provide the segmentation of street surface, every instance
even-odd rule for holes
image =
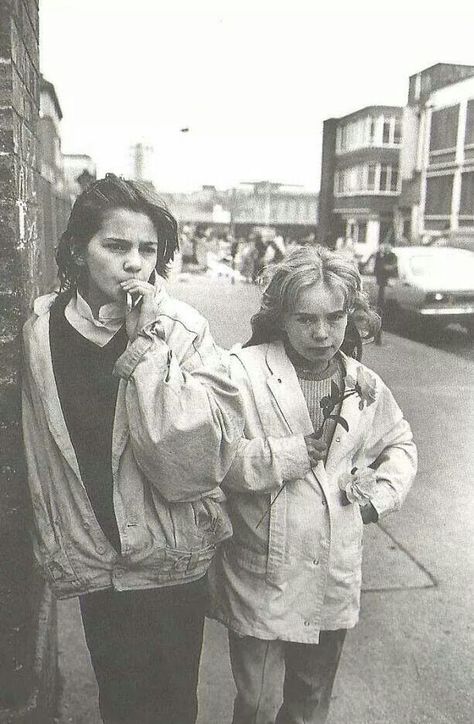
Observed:
[[[419,450],[419,475],[401,512],[366,530],[361,623],[348,634],[335,687],[329,724],[471,724],[474,720],[474,488],[473,481],[474,459],[474,362],[473,343],[464,335],[452,352],[445,351],[446,340],[427,342],[385,333],[382,347],[364,346],[364,362],[377,371],[390,386],[412,427]],[[250,336],[250,316],[257,310],[260,291],[256,286],[235,283],[225,278],[189,275],[168,285],[174,295],[193,304],[208,317],[216,341],[227,347]],[[95,685],[83,639],[75,601],[60,602],[60,666],[64,687],[59,723],[99,724]],[[201,668],[199,724],[231,724],[234,686],[228,661],[225,629],[208,621]]]

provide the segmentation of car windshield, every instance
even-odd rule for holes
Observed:
[[[409,266],[411,273],[415,276],[440,276],[448,278],[464,277],[468,274],[472,274],[474,281],[474,254],[468,251],[459,253],[445,253],[437,255],[425,254],[421,254],[414,256],[409,259]]]

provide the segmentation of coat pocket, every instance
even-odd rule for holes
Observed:
[[[153,578],[160,584],[177,582],[191,578],[196,578],[200,574],[204,575],[208,568],[216,552],[216,547],[212,545],[196,551],[189,551],[170,548],[163,549],[159,551],[159,560],[154,562],[153,567]]]

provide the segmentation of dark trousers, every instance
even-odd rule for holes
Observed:
[[[230,655],[237,695],[234,704],[233,724],[324,724],[327,719],[333,685],[342,651],[346,630],[321,631],[319,644],[304,644],[275,640],[267,641],[247,636],[242,637],[229,630]]]
[[[204,578],[192,583],[157,589],[118,592],[109,590],[92,593],[81,597],[80,604],[86,639],[99,689],[99,705],[104,724],[194,724],[197,716],[197,688],[199,664],[202,645],[204,618],[207,605],[207,580]]]
[[[382,332],[384,323],[385,303],[385,294],[386,284],[378,282],[377,305],[377,311],[381,319],[381,325],[379,330],[375,336],[375,344],[382,344]]]

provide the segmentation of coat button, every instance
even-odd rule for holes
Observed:
[[[99,545],[96,548],[97,553],[102,554],[104,554],[106,549],[105,550],[105,546]]]
[[[315,567],[316,566],[319,564],[319,559],[315,558],[316,559],[313,559],[312,563]]]
[[[340,437],[336,437],[335,439],[337,443],[338,442],[339,443],[341,439]]]
[[[306,621],[308,620],[304,621],[304,625],[305,627],[309,627],[311,625],[310,621]]]

